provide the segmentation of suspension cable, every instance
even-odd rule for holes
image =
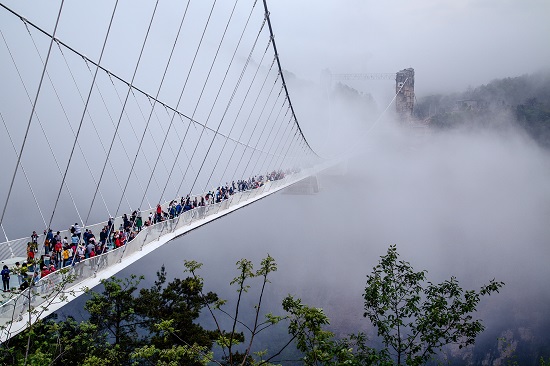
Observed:
[[[233,91],[218,124],[214,135],[213,136],[202,162],[189,191],[190,195],[193,190],[198,179],[200,172],[201,172],[212,147],[219,130],[231,105],[233,100],[240,85],[246,69],[249,63],[252,54],[256,46],[260,34],[266,21],[264,20],[253,45],[248,58],[244,65],[238,80],[233,89]],[[210,117],[228,74],[247,28],[257,2],[255,0],[249,14],[249,15],[241,33],[240,37],[235,48],[223,79],[213,104],[211,108],[205,123],[206,124]],[[223,149],[220,153],[220,156],[223,152]]]
[[[111,123],[114,128],[116,125],[112,115],[98,83],[96,83],[95,87],[100,98]],[[98,138],[99,143],[105,155],[107,156],[107,148],[106,148],[100,133],[95,123],[91,117],[89,110],[87,110],[87,114],[90,120]],[[120,190],[122,191],[122,185],[116,170],[112,162],[109,159],[109,165],[111,168],[117,184]],[[90,75],[94,75],[92,70],[89,65],[87,59],[84,58],[83,60],[86,65]],[[126,156],[129,161],[128,154],[123,144],[121,143]],[[126,199],[126,202],[130,210],[131,209],[131,205],[128,199]],[[101,192],[100,188],[98,191]]]
[[[10,185],[2,213],[0,217],[0,225],[2,224],[9,200],[12,192],[13,186],[17,173],[20,162],[26,143],[31,124],[40,92],[45,73],[49,60],[53,43],[54,38],[56,33],[64,3],[64,0],[61,0],[59,10],[54,28],[53,34],[50,42],[46,59],[42,72],[36,94],[34,101],[32,104],[32,108],[27,125],[20,151],[18,155],[17,160],[10,184]],[[5,42],[5,39],[2,32],[2,36]]]
[[[187,85],[189,78],[195,64],[196,59],[201,46],[213,12],[217,0],[214,0],[212,7],[209,14],[204,28],[198,45],[196,50],[185,81],[173,114],[162,144],[161,145],[162,148],[164,147],[166,141],[174,120],[177,113],[177,109],[180,103]],[[140,206],[143,201],[147,192],[153,175],[159,160],[162,149],[161,151],[157,157],[154,167],[145,190],[144,195],[141,201]],[[184,137],[177,154],[176,155],[176,161],[180,153],[186,137],[190,126],[194,121],[192,118],[189,118],[190,122],[185,132]]]
[[[258,74],[263,63],[266,54],[270,44],[271,40],[269,40],[259,63],[256,69],[255,73],[247,90],[245,97],[244,97],[238,112],[235,118],[235,122],[239,116],[242,110]],[[244,132],[250,120],[252,114],[257,104],[257,102],[262,92],[268,77],[272,69],[274,60],[271,65],[261,86],[257,96],[255,100],[252,104],[251,110],[239,135],[238,140],[242,138]],[[237,145],[235,145],[228,161],[232,161]],[[227,163],[221,176],[222,178],[225,177],[226,172],[229,165]]]
[[[249,145],[255,131],[266,107],[280,75],[278,72],[277,76],[269,92],[260,112],[253,129],[247,142]],[[234,180],[236,173],[245,154],[247,150],[245,147],[238,163],[231,180]],[[266,77],[262,86],[263,87],[267,81],[270,73],[273,68],[275,59],[273,61],[268,72],[266,73]],[[260,95],[259,93],[253,105],[256,105]],[[250,118],[252,114],[252,110],[248,117]],[[242,176],[245,174],[244,170]]]
[[[233,7],[227,22],[215,54],[212,61],[208,72],[191,117],[193,119],[200,103],[202,99],[203,94],[207,84],[210,79],[211,73],[215,64],[217,60],[218,55],[226,35],[228,27],[231,22],[238,0],[236,0]],[[178,191],[180,190],[182,185],[184,181],[190,165],[194,157],[203,135],[205,130],[204,126],[200,134],[190,159],[184,172],[184,174],[180,182],[180,186],[178,187]],[[169,175],[162,194],[164,194],[168,181],[171,177],[175,165],[179,156],[179,152],[175,160]],[[223,82],[222,82],[219,89],[213,104],[213,106],[216,102],[223,86]],[[212,108],[204,124],[206,127],[212,111]],[[227,75],[228,69],[225,76],[223,80],[225,81]]]
[[[93,89],[99,68],[97,67],[92,81],[84,107],[75,139],[73,144],[68,162],[63,177],[61,186],[58,192],[57,196],[50,220],[50,224],[53,219],[57,206],[61,192],[61,188],[63,185],[66,179],[74,151],[75,147],[77,143],[86,113]],[[116,0],[111,16],[109,24],[103,44],[98,63],[102,63],[101,62],[104,52],[106,45],[118,4],[118,0]],[[100,179],[96,186],[99,187],[101,180],[101,176]],[[84,224],[86,223],[80,221]]]
[[[269,40],[260,60],[240,106],[231,126],[230,130],[219,155],[209,177],[204,189],[206,190],[215,170],[217,167],[221,157],[229,140],[235,141],[230,136],[243,109],[244,105],[248,98],[250,92],[261,67],[271,40]],[[257,42],[266,22],[265,17],[256,37],[253,47],[245,63],[239,79],[239,86],[247,67],[252,58],[253,52],[255,50]],[[234,148],[229,158],[223,173],[220,177],[224,178],[229,163],[232,159],[238,144],[235,144]],[[237,140],[240,140],[248,122],[247,120]],[[236,89],[232,97],[233,99]]]
[[[135,94],[132,88],[132,94],[133,98],[144,121],[146,121],[145,115]],[[151,171],[152,167],[147,156],[147,154],[143,154],[143,158]],[[157,152],[160,151],[159,147],[154,138],[153,134],[151,134],[153,144]],[[130,123],[133,133],[137,141],[138,136],[134,128],[132,123]],[[162,164],[168,173],[168,168],[165,161],[161,155]],[[134,159],[136,159],[141,149],[141,145],[139,145],[135,155]],[[155,176],[155,181],[157,188],[161,189]],[[148,200],[148,204],[152,209],[152,207]],[[143,187],[140,182],[141,190]],[[127,116],[128,120],[130,118]],[[135,163],[134,161],[132,165]],[[174,186],[175,188],[175,181]]]
[[[59,103],[70,129],[75,137],[75,132],[70,122],[68,115],[59,95],[51,77],[48,71],[45,72],[49,80],[53,90]],[[23,19],[23,23],[24,23],[36,51],[42,63],[44,62],[38,48],[33,36],[28,27],[26,20]],[[94,175],[91,169],[85,154],[80,144],[78,144],[79,149],[84,159],[86,165],[95,185],[96,181]],[[109,211],[105,200],[102,193],[100,192],[105,208]],[[62,52],[60,48],[61,54]],[[45,226],[47,225],[45,222]],[[80,213],[79,216],[80,219]]]
[[[280,139],[278,139],[278,142],[274,152],[276,152],[278,151],[284,136],[285,136],[288,128],[291,124],[293,117],[292,115],[291,115],[284,129]],[[274,156],[272,156],[268,165],[269,166],[273,166],[271,165],[273,162]],[[277,164],[272,165],[275,167],[276,165]],[[281,151],[282,153],[282,150]]]
[[[292,114],[294,116],[294,120],[302,137],[311,151],[313,151],[317,157],[319,157],[311,147],[307,141],[298,122],[288,91],[280,61],[273,32],[272,26],[270,18],[270,14],[267,5],[267,1],[263,0],[264,7],[265,11],[265,16],[267,19],[269,29],[272,41],[273,48],[279,71],[281,75],[282,83],[284,87],[286,95],[289,101],[289,105],[291,106]]]
[[[252,58],[253,53],[255,49],[261,33],[264,28],[267,19],[264,18],[248,56],[242,69],[241,73],[226,107],[222,119],[216,131],[218,131],[225,116],[231,105],[239,87],[244,77],[244,75]],[[246,99],[261,65],[266,52],[264,53],[248,89],[241,105],[228,133],[221,150],[212,169],[203,191],[207,191],[206,190],[216,169],[221,157],[225,150],[227,143],[230,139],[231,134],[235,126]],[[214,135],[208,150],[209,152],[214,141],[215,137]],[[247,21],[248,22],[256,4],[256,0]],[[206,157],[200,167],[205,164]]]
[[[270,140],[271,142],[268,151],[271,151],[275,141],[277,141],[277,137],[280,130],[283,125],[284,121],[285,121],[290,110],[290,106],[287,106],[286,111],[283,117],[282,117],[274,137]],[[263,162],[261,166],[261,170],[264,170],[267,159],[269,155],[265,155],[264,161]],[[266,141],[267,142],[268,141],[272,131],[271,130]],[[287,101],[286,97],[285,96],[285,105]],[[274,123],[272,127],[276,126],[275,125]],[[269,170],[269,169],[270,168],[266,169]]]
[[[133,124],[127,112],[126,108],[126,104],[127,100],[123,103],[117,88],[113,80],[110,75],[108,75],[116,94],[118,99],[122,106],[121,113],[121,118],[123,114],[127,119],[131,129],[136,139],[138,138],[137,134],[133,126]],[[120,119],[117,126],[115,126],[113,119],[113,127],[115,127],[116,133],[124,152],[129,164],[132,160],[125,146],[124,142],[118,130],[118,126],[121,122]],[[133,172],[137,182],[141,190],[143,190],[143,186],[140,179],[138,175],[133,168],[135,167],[133,165],[130,170],[129,174],[130,178]],[[156,177],[154,179],[158,189],[160,187]],[[151,169],[147,156],[145,158],[147,164]],[[135,96],[132,88],[129,88],[130,93]],[[126,191],[123,189],[121,184],[119,184],[122,193]],[[121,196],[120,203],[123,200],[124,196]],[[147,200],[149,207],[152,207],[149,201]],[[116,212],[118,212],[120,208],[118,205]],[[140,108],[139,105],[138,103],[138,108]],[[131,207],[128,208],[131,210]]]
[[[166,141],[171,152],[173,157],[175,158],[176,154],[174,149],[172,145],[168,139],[167,141]],[[174,127],[174,130],[179,143],[183,143],[183,141],[176,127]],[[165,133],[164,129],[157,114],[155,110],[155,115],[162,133]],[[189,160],[189,156],[185,147],[182,147],[182,151],[183,151],[186,159]],[[164,105],[164,109],[166,113],[169,118],[171,117],[169,110]],[[185,123],[181,114],[177,114],[180,120],[184,125]],[[183,177],[183,170],[179,164],[178,163],[178,167]],[[191,168],[193,171],[195,170],[193,166],[191,164]],[[168,172],[168,168],[166,168],[167,173]],[[178,192],[175,193],[178,194]],[[194,123],[193,126],[195,125]]]
[[[130,85],[130,83],[120,76],[112,72],[100,64],[100,61],[94,61],[88,58],[87,56],[68,45],[59,39],[54,37],[54,40],[60,45],[66,48],[70,51],[79,56],[97,68],[109,74],[114,78],[132,88],[136,91],[153,100],[157,103],[163,106],[179,116],[192,121],[195,129],[195,124],[205,128],[210,131],[214,132],[214,129],[205,125],[199,121],[193,120],[188,116],[182,112],[177,110],[178,106],[174,107],[154,97],[135,85]],[[28,24],[48,37],[50,38],[53,36],[29,20],[25,19]],[[228,139],[233,142],[242,146],[251,147],[238,140],[232,138],[218,131],[218,135]],[[19,18],[23,19],[24,18],[4,4],[0,3],[0,6]]]
[[[56,40],[60,52],[62,56],[76,88],[83,104],[85,104],[85,101],[79,86],[70,67],[62,48],[58,41]],[[84,153],[80,144],[78,144],[80,150],[86,162],[88,169],[89,169],[93,179],[93,183],[97,185],[97,181],[88,163]],[[86,111],[86,112],[98,137],[100,136],[89,110]],[[107,212],[110,218],[111,214],[107,204],[101,190],[99,192],[104,203]],[[106,151],[101,138],[98,138],[100,143],[105,153]],[[76,134],[71,124],[69,123],[72,132],[76,139]],[[111,164],[111,167],[115,174],[115,178],[117,179],[116,172]]]
[[[259,135],[255,147],[257,147],[262,137],[266,127],[267,126],[279,99],[281,95],[283,88],[281,88],[265,121],[265,122]],[[253,150],[248,161],[243,171],[243,176],[246,176],[246,172],[250,163],[251,162],[254,155],[254,151]],[[258,124],[260,119],[263,113],[263,109],[262,111],[256,125],[259,125]],[[255,173],[254,167],[251,171],[251,175]],[[251,135],[251,140],[256,127],[255,125],[255,127]],[[277,83],[278,79],[276,79],[273,88],[273,90],[276,83]],[[267,106],[267,102],[266,100],[266,105],[264,106]]]
[[[156,12],[158,5],[158,0],[157,0],[154,7],[144,40],[142,44],[140,52],[132,77],[120,115],[110,145],[105,162],[103,165],[102,171],[100,175],[99,182],[97,186],[86,218],[86,222],[87,222],[91,213],[97,192],[101,183],[105,170],[106,166],[111,154],[113,145],[116,138],[125,109],[128,98],[136,75],[138,70],[143,53],[151,28]],[[120,196],[124,197],[125,193],[125,189]],[[115,216],[118,214],[119,208],[115,212]],[[130,175],[132,172],[130,170]]]
[[[186,6],[180,22],[178,30],[174,41],[172,47],[169,57],[164,70],[162,78],[154,98],[147,96],[149,101],[154,100],[151,104],[151,110],[147,119],[145,127],[142,135],[138,145],[138,149],[131,165],[131,171],[133,170],[138,158],[141,147],[145,138],[146,131],[148,130],[149,124],[157,102],[161,90],[170,64],[173,56],[174,51],[178,41],[187,13],[191,0],[189,0]],[[150,132],[151,136],[154,143],[158,151],[159,157],[161,156],[162,146],[164,146],[164,142],[159,150],[151,130]],[[125,190],[129,182],[131,174],[129,174],[125,184]],[[150,204],[145,191],[145,197],[151,209],[151,204]],[[155,111],[155,113],[160,126],[162,130],[162,127],[160,121]],[[164,164],[167,171],[168,171],[165,163],[163,158],[163,166]],[[173,150],[169,142],[168,142],[170,149]],[[152,176],[153,174],[154,168],[152,168]],[[167,130],[165,137],[168,133]],[[166,139],[164,140],[166,143]]]
[[[275,126],[277,123],[287,101],[286,97],[285,96],[276,117],[274,121],[271,126],[271,128],[265,140],[261,150],[265,149],[265,147],[267,144]],[[261,153],[260,155],[256,161],[251,171],[256,171],[257,164],[258,164],[262,156]],[[263,170],[263,166],[261,166],[260,172],[264,171]],[[260,136],[264,135],[263,134],[263,130],[262,133]],[[260,140],[259,138],[258,142],[258,144]],[[281,93],[280,91],[279,96]],[[270,114],[271,117],[271,114],[273,111]],[[282,87],[281,90],[282,92]],[[268,119],[269,121],[269,116]]]
[[[62,171],[49,139],[44,128],[42,123],[38,115],[34,109],[34,114],[44,136],[49,149],[51,153],[57,168],[58,168],[60,175]],[[0,33],[4,41],[10,55],[15,68],[22,84],[30,104],[33,103],[29,93],[21,74],[5,38],[2,31],[0,29]],[[73,196],[67,184],[66,187],[72,202],[80,219],[80,214]],[[46,230],[50,227],[52,221],[51,219],[47,226],[46,224]],[[20,159],[18,159],[18,163],[20,163]],[[62,183],[61,188],[64,187]]]
[[[24,168],[22,162],[21,163],[21,168],[31,192],[32,195],[37,207],[44,224],[44,226],[47,226],[47,224],[44,216],[41,209],[38,201],[31,184],[25,169]],[[16,155],[17,157],[17,150],[13,140],[6,123],[1,112],[0,113],[0,118],[1,118],[7,134],[9,138],[11,144]],[[4,231],[4,235],[6,236],[6,240],[7,242],[7,237]]]
[[[370,133],[375,126],[376,126],[387,111],[394,102],[397,96],[405,85],[408,79],[408,76],[403,83],[403,84],[395,94],[384,110],[376,119],[373,123],[367,130],[362,133],[360,140],[365,137],[368,133]],[[345,152],[339,155],[344,155],[348,153],[354,149],[359,145],[359,142],[355,142],[353,145],[349,146]]]

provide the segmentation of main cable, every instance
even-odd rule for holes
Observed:
[[[159,160],[162,149],[167,139],[174,120],[177,113],[177,108],[178,108],[184,93],[190,76],[196,61],[197,56],[200,49],[207,29],[210,22],[211,16],[215,6],[216,0],[213,3],[213,4],[208,17],[204,28],[198,45],[196,50],[185,81],[173,114],[162,144],[161,145],[161,151],[157,157],[154,167],[145,190],[144,195],[141,200],[140,205],[142,204],[150,184],[151,180]],[[189,118],[190,122],[185,132],[184,137],[177,154],[176,155],[176,160],[180,153],[186,137],[190,126],[194,121],[192,118]]]
[[[96,186],[96,190],[92,199],[88,213],[86,218],[86,222],[87,222],[91,213],[97,192],[101,183],[105,170],[106,166],[111,154],[113,145],[116,138],[125,109],[128,98],[136,75],[138,70],[145,46],[147,42],[151,28],[156,12],[158,5],[159,0],[156,0],[155,4],[144,40],[142,44],[139,56],[135,66],[131,81],[128,90],[119,118],[115,131],[113,135],[106,159],[101,172],[98,185]],[[125,193],[125,189],[120,196],[124,197]],[[115,218],[118,213],[118,208],[115,212]],[[132,172],[130,170],[130,175]]]
[[[48,71],[46,71],[46,74],[62,110],[66,120],[74,136],[75,132],[70,122],[68,115],[59,95],[51,77]],[[38,47],[26,22],[26,20],[22,19],[23,23],[24,23],[33,44],[36,51],[42,63],[44,63],[42,56],[39,51]],[[96,180],[94,176],[82,147],[78,143],[78,146],[87,167],[95,184]],[[102,199],[107,211],[109,211],[105,200],[102,193],[100,192]],[[74,204],[79,217],[81,219],[80,215],[76,206],[76,204],[73,200],[73,204]],[[61,53],[64,59],[64,56],[62,52],[60,48]],[[47,225],[45,222],[45,226]],[[45,228],[48,229],[48,227]]]
[[[265,16],[267,19],[269,29],[272,41],[273,48],[279,71],[281,75],[281,79],[285,90],[286,95],[288,99],[295,122],[300,133],[302,137],[311,151],[315,153],[316,156],[320,158],[311,147],[307,141],[298,122],[290,97],[287,86],[285,81],[283,72],[277,49],[274,35],[270,18],[270,13],[267,6],[267,0],[263,0],[264,7],[265,11]]]
[[[195,124],[205,128],[214,133],[214,129],[205,125],[199,121],[193,120],[188,116],[182,112],[177,110],[177,106],[174,107],[154,97],[140,88],[130,84],[130,83],[120,76],[112,72],[100,64],[101,63],[92,60],[85,55],[69,45],[57,38],[53,38],[57,43],[85,60],[116,79],[132,88],[136,91],[153,100],[157,103],[172,111],[173,113],[192,121],[194,126]],[[26,23],[50,38],[52,35],[32,22],[25,18]],[[232,138],[218,131],[218,135],[228,139],[234,143],[244,146],[251,148],[242,142]],[[19,18],[23,18],[21,15],[9,8],[4,4],[0,3],[0,7],[2,7],[6,10]]]
[[[171,51],[162,76],[161,81],[157,90],[156,96],[153,98],[148,98],[149,100],[153,99],[153,103],[151,103],[151,112],[150,112],[142,135],[138,145],[138,149],[135,156],[131,166],[131,170],[133,170],[138,158],[141,147],[145,138],[146,131],[148,130],[149,125],[153,113],[168,70],[170,64],[184,23],[191,0],[189,0],[185,8],[174,42],[173,42]],[[159,150],[159,157],[161,156],[161,152],[165,142],[168,140],[165,137],[164,141]],[[124,190],[128,186],[131,175],[130,173],[126,181]],[[157,146],[152,133],[151,134],[152,138],[156,146]],[[160,126],[161,125],[160,121],[155,113]],[[152,168],[152,176],[155,168]],[[148,200],[145,191],[145,198]],[[168,136],[168,131],[167,131],[165,136]],[[170,143],[169,145],[170,149],[172,150]],[[118,207],[121,203],[120,201]],[[166,169],[168,171],[167,166]],[[164,165],[164,159],[163,162]]]
[[[34,114],[42,132],[45,138],[46,142],[54,160],[56,166],[60,174],[63,173],[55,154],[50,140],[47,135],[43,125],[35,109]],[[0,33],[4,41],[9,53],[17,73],[22,84],[28,99],[32,105],[32,100],[28,91],[28,90],[11,51],[4,36],[2,31],[0,29]],[[73,196],[67,184],[67,190],[74,206],[78,216],[81,217]],[[51,226],[51,220],[47,226],[46,224],[46,230]]]
[[[41,89],[42,84],[46,70],[49,60],[54,39],[56,34],[64,3],[64,0],[61,0],[61,2],[59,10],[54,28],[53,34],[50,42],[46,59],[42,72],[39,83],[35,98],[29,118],[20,151],[17,158],[17,162],[13,173],[5,203],[0,218],[0,225],[2,225],[4,217],[10,197],[12,192],[13,186],[21,159],[26,143],[31,124]]]
[[[246,62],[236,83],[230,98],[221,117],[203,160],[201,164],[198,172],[195,177],[195,179],[189,190],[189,194],[191,194],[199,177],[200,172],[201,172],[222,124],[235,96],[243,78],[245,72],[250,60],[251,55],[256,47],[257,41],[266,21],[264,21],[259,31]],[[226,72],[211,109],[210,110],[207,120],[208,121],[213,110],[223,85],[224,84],[237,52],[247,28],[257,2],[256,0],[255,0],[251,9],[244,27],[227,68]],[[218,161],[223,152],[223,148],[218,157]],[[207,183],[208,186],[210,178]]]
[[[235,1],[235,2],[228,20],[224,30],[208,72],[191,117],[193,119],[200,103],[205,90],[211,75],[214,66],[217,60],[218,55],[224,40],[230,23],[233,17],[234,11],[239,0]],[[208,123],[213,107],[212,108],[206,120],[200,134],[192,154],[191,155],[183,176],[180,182],[180,186],[178,187],[178,191],[180,190],[183,183],[187,174],[189,168],[194,157],[203,135],[205,130],[205,127]],[[176,159],[169,175],[166,182],[165,187],[162,193],[163,195],[167,185],[168,181],[171,177],[175,165],[179,156],[179,151],[176,157]],[[213,103],[215,104],[223,86],[223,81],[218,90],[218,93]],[[227,75],[228,69],[225,76]],[[223,79],[225,82],[225,77]]]
[[[63,176],[62,183],[59,190],[52,213],[50,220],[50,226],[53,219],[61,193],[61,189],[66,179],[72,158],[80,133],[86,113],[93,89],[99,68],[97,67],[90,87],[86,102],[84,107],[75,139],[71,151],[68,163]],[[116,0],[115,5],[112,12],[109,24],[103,44],[101,52],[99,59],[98,64],[101,62],[109,35],[118,4],[118,0]],[[101,181],[101,177],[97,185],[98,188]],[[52,35],[52,40],[54,39]]]

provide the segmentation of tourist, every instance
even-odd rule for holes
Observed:
[[[47,266],[43,266],[42,269],[41,274],[41,278],[42,278],[48,275],[49,273],[50,275],[50,271],[48,267]]]
[[[38,236],[36,232],[37,231],[33,231],[31,235],[31,242],[34,243],[38,243]]]
[[[79,239],[81,238],[81,229],[78,223],[75,223],[74,226],[74,232]]]
[[[19,285],[21,285],[23,281],[22,266],[21,268],[20,262],[17,261],[15,264],[15,273],[17,273],[18,281]]]
[[[7,265],[4,265],[2,270],[0,273],[2,278],[3,286],[3,292],[9,292],[10,290],[10,270],[9,270]]]

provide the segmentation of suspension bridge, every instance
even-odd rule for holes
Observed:
[[[0,149],[3,159],[0,181],[0,226],[5,240],[0,245],[0,258],[12,271],[8,286],[15,291],[4,292],[0,309],[1,340],[6,340],[80,295],[83,288],[90,288],[174,238],[313,175],[331,165],[316,154],[306,138],[295,113],[278,52],[267,3],[254,0],[216,1],[111,2],[106,6],[61,0],[58,5],[9,1],[0,3],[1,119]],[[77,236],[75,247],[84,239],[67,229],[74,221],[97,238],[94,254],[81,257],[74,251],[68,265],[41,277],[41,266],[52,260],[52,248],[44,246],[47,230],[60,231],[58,239]],[[14,273],[14,262],[29,262],[28,273]],[[125,238],[118,247],[110,242],[115,232]],[[27,289],[19,289],[20,277],[29,277]],[[108,228],[106,241],[98,238],[103,229]],[[123,215],[133,213],[130,228]],[[136,217],[145,220],[143,227],[136,227]],[[31,239],[32,230],[41,234]]]

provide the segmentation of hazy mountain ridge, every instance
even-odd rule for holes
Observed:
[[[550,71],[545,71],[532,74],[493,80],[487,84],[472,88],[463,92],[444,95],[438,94],[426,96],[419,99],[415,108],[415,117],[429,122],[431,126],[440,129],[445,129],[461,127],[472,125],[495,125],[495,120],[503,121],[501,118],[495,119],[495,115],[507,114],[509,121],[525,130],[527,134],[543,147],[550,148]]]

